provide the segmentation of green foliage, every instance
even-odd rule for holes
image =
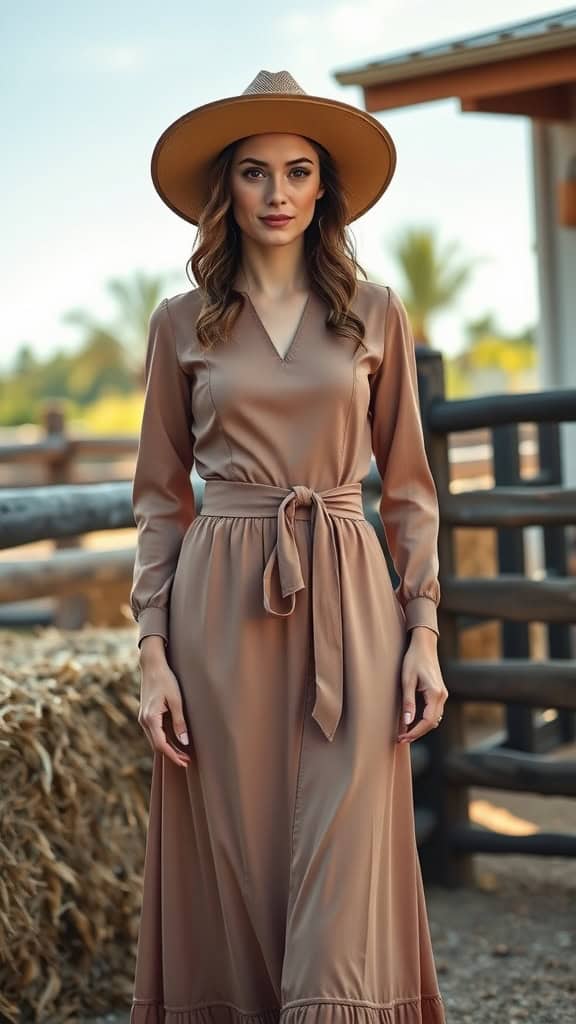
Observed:
[[[452,241],[441,247],[433,228],[406,228],[393,241],[391,248],[403,274],[405,284],[402,290],[402,297],[410,317],[415,339],[418,343],[429,344],[429,321],[434,314],[449,307],[455,300],[468,282],[474,265],[470,259],[465,259],[459,252],[459,243]]]
[[[526,379],[526,374],[537,369],[538,355],[533,328],[528,328],[518,334],[507,335],[502,329],[498,329],[493,317],[487,315],[479,322],[467,324],[468,344],[466,349],[452,360],[455,372],[473,382],[476,376],[483,371],[499,371],[507,390],[515,390]]]
[[[82,339],[79,348],[73,353],[57,351],[43,359],[36,356],[29,344],[22,344],[14,360],[12,369],[0,376],[0,425],[11,426],[40,421],[43,403],[52,400],[65,400],[71,415],[88,408],[92,409],[91,415],[105,426],[101,410],[108,410],[112,422],[119,423],[124,416],[118,410],[123,405],[132,411],[124,417],[127,423],[134,424],[133,396],[140,393],[142,372],[150,315],[166,292],[171,275],[149,275],[138,271],[128,280],[112,279],[106,285],[116,304],[117,312],[112,324],[102,324],[89,311],[74,309],[64,314],[62,320],[77,325]],[[103,396],[111,396],[107,406]]]
[[[480,261],[467,259],[459,249],[459,243],[452,241],[441,247],[434,229],[425,227],[410,227],[402,230],[391,245],[392,252],[400,268],[404,281],[401,296],[409,316],[416,344],[429,344],[429,322],[435,313],[449,309],[471,278],[473,268]],[[447,398],[457,398],[475,395],[483,385],[485,371],[499,371],[503,386],[512,389],[523,384],[526,375],[537,368],[537,352],[533,327],[528,327],[519,333],[509,335],[497,325],[494,314],[490,310],[477,319],[463,325],[465,348],[457,357],[444,356],[444,375]],[[370,275],[373,280],[384,283],[377,275]]]
[[[38,421],[42,405],[47,401],[69,399],[70,409],[85,406],[107,391],[115,391],[127,394],[135,388],[133,376],[126,367],[122,350],[107,339],[92,338],[78,352],[71,354],[58,352],[41,361],[29,362],[20,358],[21,349],[16,359],[16,368],[28,365],[24,371],[16,369],[0,378],[0,425],[11,426]]]
[[[474,395],[474,390],[471,375],[463,369],[459,363],[454,358],[446,357],[444,360],[444,372],[445,394],[446,398],[453,399],[470,397]]]
[[[75,416],[70,418],[70,425],[72,429],[77,428],[87,434],[137,434],[140,428],[143,408],[144,394],[140,391],[135,391],[128,395],[120,394],[107,394],[102,396],[90,405],[79,410]]]
[[[117,312],[113,324],[103,325],[87,311],[80,309],[73,309],[64,314],[63,321],[78,326],[84,333],[87,342],[106,342],[124,352],[126,364],[136,378],[144,361],[148,325],[151,313],[161,300],[166,291],[169,280],[175,276],[175,272],[162,275],[149,275],[141,271],[135,271],[131,278],[126,281],[115,277],[107,282],[106,287],[114,302]]]

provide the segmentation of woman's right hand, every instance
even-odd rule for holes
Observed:
[[[190,755],[177,750],[169,743],[162,725],[163,716],[169,712],[175,734],[183,745],[188,744],[187,727],[183,712],[182,698],[178,682],[167,661],[163,637],[156,635],[151,635],[143,638],[140,645],[141,690],[138,720],[154,750],[165,755],[177,765],[184,767],[191,763]]]

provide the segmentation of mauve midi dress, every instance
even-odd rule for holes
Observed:
[[[132,500],[138,531],[131,604],[139,635],[160,634],[181,691],[190,740],[191,764],[183,768],[154,752],[131,1024],[274,1024],[427,1024],[445,1024],[444,1009],[436,975],[415,834],[409,745],[397,745],[401,706],[400,670],[409,628],[422,624],[438,633],[438,498],[426,456],[418,400],[414,344],[405,308],[393,288],[360,280],[352,307],[367,326],[363,344],[335,335],[326,327],[327,304],[312,290],[285,357],[280,356],[247,294],[229,340],[203,351],[194,328],[203,298],[199,287],[161,301],[151,316],[146,361],[146,392]],[[382,481],[380,513],[400,583],[395,591],[377,533],[362,511],[361,485],[374,453]],[[192,466],[206,482],[201,508],[196,505],[190,478]]]

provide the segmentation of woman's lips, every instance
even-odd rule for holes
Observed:
[[[264,223],[271,227],[280,227],[290,222],[294,218],[288,217],[265,217],[261,218]]]

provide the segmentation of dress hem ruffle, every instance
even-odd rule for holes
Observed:
[[[138,999],[133,1000],[130,1016],[130,1024],[314,1024],[392,1024],[445,1024],[444,999],[438,994],[396,1000],[391,1003],[381,1004],[351,1000],[326,999],[301,1001],[285,1004],[281,1009],[275,1008],[258,1011],[244,1010],[229,1003],[219,1003],[205,1004],[192,1007],[166,1007],[157,1002]]]

